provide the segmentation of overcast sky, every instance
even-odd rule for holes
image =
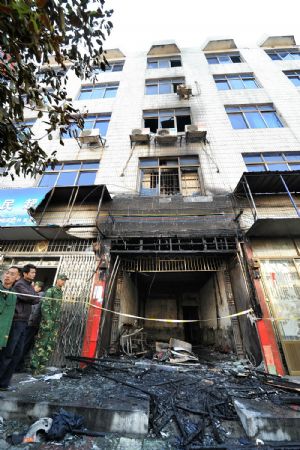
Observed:
[[[182,47],[190,47],[201,46],[209,38],[231,37],[235,39],[237,46],[246,47],[255,46],[264,36],[277,35],[294,35],[297,42],[300,46],[300,0],[286,0],[278,2],[274,0],[249,0],[245,1],[237,0],[106,0],[105,7],[114,9],[112,20],[114,26],[111,37],[107,40],[105,48],[120,48],[124,53],[136,50],[146,50],[153,41],[172,39],[176,40],[177,44]]]

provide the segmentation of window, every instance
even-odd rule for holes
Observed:
[[[300,86],[300,70],[296,70],[294,71],[290,71],[284,72],[285,74],[297,88],[298,87]]]
[[[286,51],[279,50],[276,50],[272,51],[268,51],[266,52],[272,60],[285,60],[283,61],[290,60],[299,60],[300,58],[300,51],[298,50],[284,50]]]
[[[92,99],[109,98],[115,97],[118,89],[118,83],[114,83],[116,84],[97,84],[86,86],[82,86],[78,98],[78,100],[88,100]]]
[[[232,54],[226,54],[210,55],[206,55],[206,58],[209,64],[222,64],[241,63],[242,61],[241,57],[238,53]]]
[[[214,79],[218,90],[242,89],[255,89],[259,87],[259,86],[253,74],[249,73],[239,74],[217,75],[214,75]]]
[[[179,67],[183,64],[181,64],[181,59],[178,55],[177,57],[161,58],[149,58],[147,61],[147,68],[149,69],[166,68],[175,67]]]
[[[169,196],[181,194],[181,195],[186,196],[195,195],[200,193],[200,186],[198,170],[199,170],[199,161],[198,156],[184,156],[180,157],[160,158],[141,158],[139,162],[141,181],[140,193],[144,196]]]
[[[272,171],[287,171],[300,170],[300,152],[289,152],[283,153],[279,152],[275,153],[270,152],[266,153],[262,153],[244,154],[243,157],[246,167],[249,172]]]
[[[171,93],[175,93],[177,92],[177,88],[180,84],[184,84],[184,79],[182,78],[177,78],[173,79],[164,79],[146,80],[145,93],[147,95],[167,94]]]
[[[97,114],[95,115],[88,115],[84,120],[84,130],[89,129],[96,129],[96,128],[100,130],[100,135],[105,138],[110,120],[110,114]],[[77,123],[71,123],[68,131],[62,133],[62,138],[67,139],[73,137],[78,136],[82,130],[78,127]]]
[[[234,106],[225,106],[225,109],[229,118],[234,129],[257,128],[272,128],[283,127],[283,126],[277,115],[273,105],[269,104],[265,104],[261,105],[256,105]]]
[[[123,70],[124,62],[122,61],[116,61],[118,62],[113,62],[109,63],[109,66],[105,66],[105,72],[118,72]],[[94,76],[100,74],[104,72],[100,67],[95,66],[93,69]]]
[[[78,161],[74,163],[67,162],[56,164],[53,170],[50,165],[45,171],[39,183],[40,188],[41,187],[68,186],[94,185],[94,184],[98,168],[99,168],[99,162],[87,161],[84,162]]]
[[[156,133],[157,129],[164,128],[173,128],[177,130],[177,132],[181,132],[185,131],[185,125],[191,124],[190,112],[189,108],[177,108],[179,109],[161,110],[144,111],[143,117],[144,119],[144,128],[150,128],[150,132]]]

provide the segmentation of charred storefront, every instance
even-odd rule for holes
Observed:
[[[105,211],[105,204],[99,217],[98,228],[101,232],[103,240],[109,241],[111,262],[110,269],[110,285],[107,292],[105,307],[116,314],[103,311],[99,351],[119,351],[122,333],[132,330],[141,330],[139,337],[139,348],[155,348],[155,342],[167,342],[172,338],[186,341],[195,346],[211,346],[225,352],[235,351],[240,357],[248,356],[256,363],[260,363],[261,357],[255,325],[251,323],[246,314],[236,317],[236,313],[250,308],[253,301],[250,281],[247,277],[247,271],[240,256],[240,246],[230,198],[226,196],[209,201],[183,202],[182,198],[172,198],[172,201],[163,203],[156,199],[145,198],[129,202],[129,198],[115,198],[108,206],[110,211]],[[134,352],[134,348],[124,350]]]

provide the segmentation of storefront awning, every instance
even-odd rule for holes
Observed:
[[[75,237],[67,233],[67,231],[70,227],[50,226],[13,226],[9,227],[0,227],[0,240],[4,241],[19,240],[31,240],[35,241],[47,240],[74,239]]]

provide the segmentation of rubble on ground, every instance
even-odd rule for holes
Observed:
[[[78,367],[65,372],[62,377],[40,377],[38,381],[51,386],[47,391],[40,388],[35,390],[34,385],[38,383],[27,375],[29,383],[16,385],[16,391],[19,396],[25,388],[30,391],[28,385],[32,386],[32,398],[41,401],[55,402],[63,399],[67,404],[71,401],[86,401],[100,406],[107,398],[111,400],[116,396],[124,401],[150,399],[149,434],[140,440],[130,436],[119,436],[108,433],[101,437],[68,435],[59,443],[60,447],[51,446],[45,442],[43,449],[69,448],[98,449],[124,449],[129,448],[150,449],[200,449],[204,448],[237,449],[254,449],[263,444],[247,436],[238,417],[234,404],[235,399],[251,399],[259,403],[267,401],[280,406],[284,410],[297,409],[300,402],[299,388],[296,384],[256,369],[248,360],[237,360],[235,356],[214,352],[210,354],[207,350],[198,349],[197,362],[174,362],[132,357],[105,357],[97,359],[91,359],[73,356],[68,359],[78,363]],[[183,351],[189,354],[189,348],[182,349],[178,341],[168,343],[168,347],[163,350],[179,352],[182,359]],[[276,443],[264,442],[264,449],[276,449]],[[119,447],[121,439],[128,439],[129,447]],[[5,439],[9,431],[5,430],[0,438]],[[287,448],[298,448],[289,443]],[[79,367],[84,362],[85,368]]]

